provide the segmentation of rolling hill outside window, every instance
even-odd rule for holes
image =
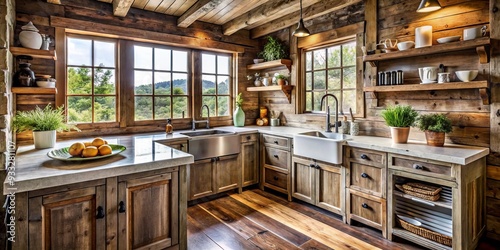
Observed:
[[[208,105],[210,112],[210,117],[219,116],[230,116],[230,105],[231,82],[230,71],[231,73],[230,65],[231,57],[227,55],[223,54],[202,53],[202,95],[202,105]],[[202,117],[207,117],[206,109],[202,109]]]
[[[66,68],[67,78],[66,98],[67,116],[68,122],[73,123],[90,123],[113,122],[117,122],[117,87],[116,78],[117,72],[116,61],[117,44],[116,40],[108,39],[97,39],[75,36],[67,36],[67,64]]]
[[[356,43],[353,41],[343,44],[307,51],[305,53],[305,81],[306,85],[305,90],[306,99],[305,112],[312,112],[321,111],[321,97],[325,94],[330,93],[335,95],[339,102],[339,112],[349,113],[349,107],[356,114]],[[328,105],[333,108],[334,102],[334,98],[328,97]]]

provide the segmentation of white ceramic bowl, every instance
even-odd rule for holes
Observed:
[[[468,82],[473,80],[477,77],[478,73],[478,70],[466,70],[462,71],[457,71],[455,72],[458,78],[463,82]]]
[[[458,41],[460,40],[461,36],[448,36],[450,37],[445,37],[437,39],[437,42],[441,44],[446,43]]]
[[[398,49],[401,51],[407,50],[413,48],[415,44],[413,41],[405,41],[403,42],[399,42],[397,45]]]
[[[55,82],[49,81],[36,81],[36,83],[38,87],[49,88],[55,88]]]
[[[256,65],[256,63],[260,63],[264,62],[264,59],[253,59],[253,61]]]

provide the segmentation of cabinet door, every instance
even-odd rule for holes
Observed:
[[[313,204],[315,203],[315,178],[316,168],[309,166],[315,162],[302,158],[293,157],[292,164],[292,195],[293,197],[307,202]]]
[[[29,199],[29,249],[104,249],[105,247],[105,204],[105,189],[103,185],[100,186],[84,188],[35,197]]]
[[[252,141],[254,142],[241,143],[242,169],[242,185],[243,187],[258,183],[259,181],[259,161],[258,157],[259,153],[259,145],[257,141]]]
[[[238,161],[238,154],[233,155],[225,156],[217,158],[216,165],[217,170],[216,171],[216,176],[217,192],[222,192],[228,190],[234,189],[239,187],[241,172],[241,168]]]
[[[178,225],[179,221],[178,217],[179,213],[178,198],[178,172],[171,172],[145,177],[120,181],[118,185],[118,203],[117,209],[119,214],[118,218],[119,228],[119,249],[163,249],[178,244]]]
[[[317,197],[316,202],[317,206],[335,213],[342,215],[344,215],[344,204],[345,190],[342,184],[342,175],[341,173],[342,169],[340,165],[333,165],[322,163],[317,163]]]
[[[193,200],[202,197],[216,193],[215,177],[216,173],[216,169],[215,164],[212,159],[207,159],[196,161],[188,167],[188,182],[189,188],[188,192],[189,200]]]

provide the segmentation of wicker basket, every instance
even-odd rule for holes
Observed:
[[[428,195],[412,191],[406,189],[401,185],[396,184],[395,186],[401,191],[405,193],[406,194],[419,198],[432,201],[436,201],[440,199],[440,195],[439,193],[435,195]]]
[[[413,225],[399,218],[397,218],[401,226],[401,227],[410,232],[428,239],[447,246],[452,246],[452,238],[448,236],[429,230],[424,228]]]
[[[422,183],[413,182],[409,182],[407,183],[402,185],[403,189],[414,192],[419,193],[424,195],[433,196],[439,194],[442,190],[442,188],[441,187],[437,187]]]

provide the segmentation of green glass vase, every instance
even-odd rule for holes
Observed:
[[[241,107],[238,106],[234,112],[233,117],[234,126],[239,127],[243,127],[245,123],[245,114]]]

